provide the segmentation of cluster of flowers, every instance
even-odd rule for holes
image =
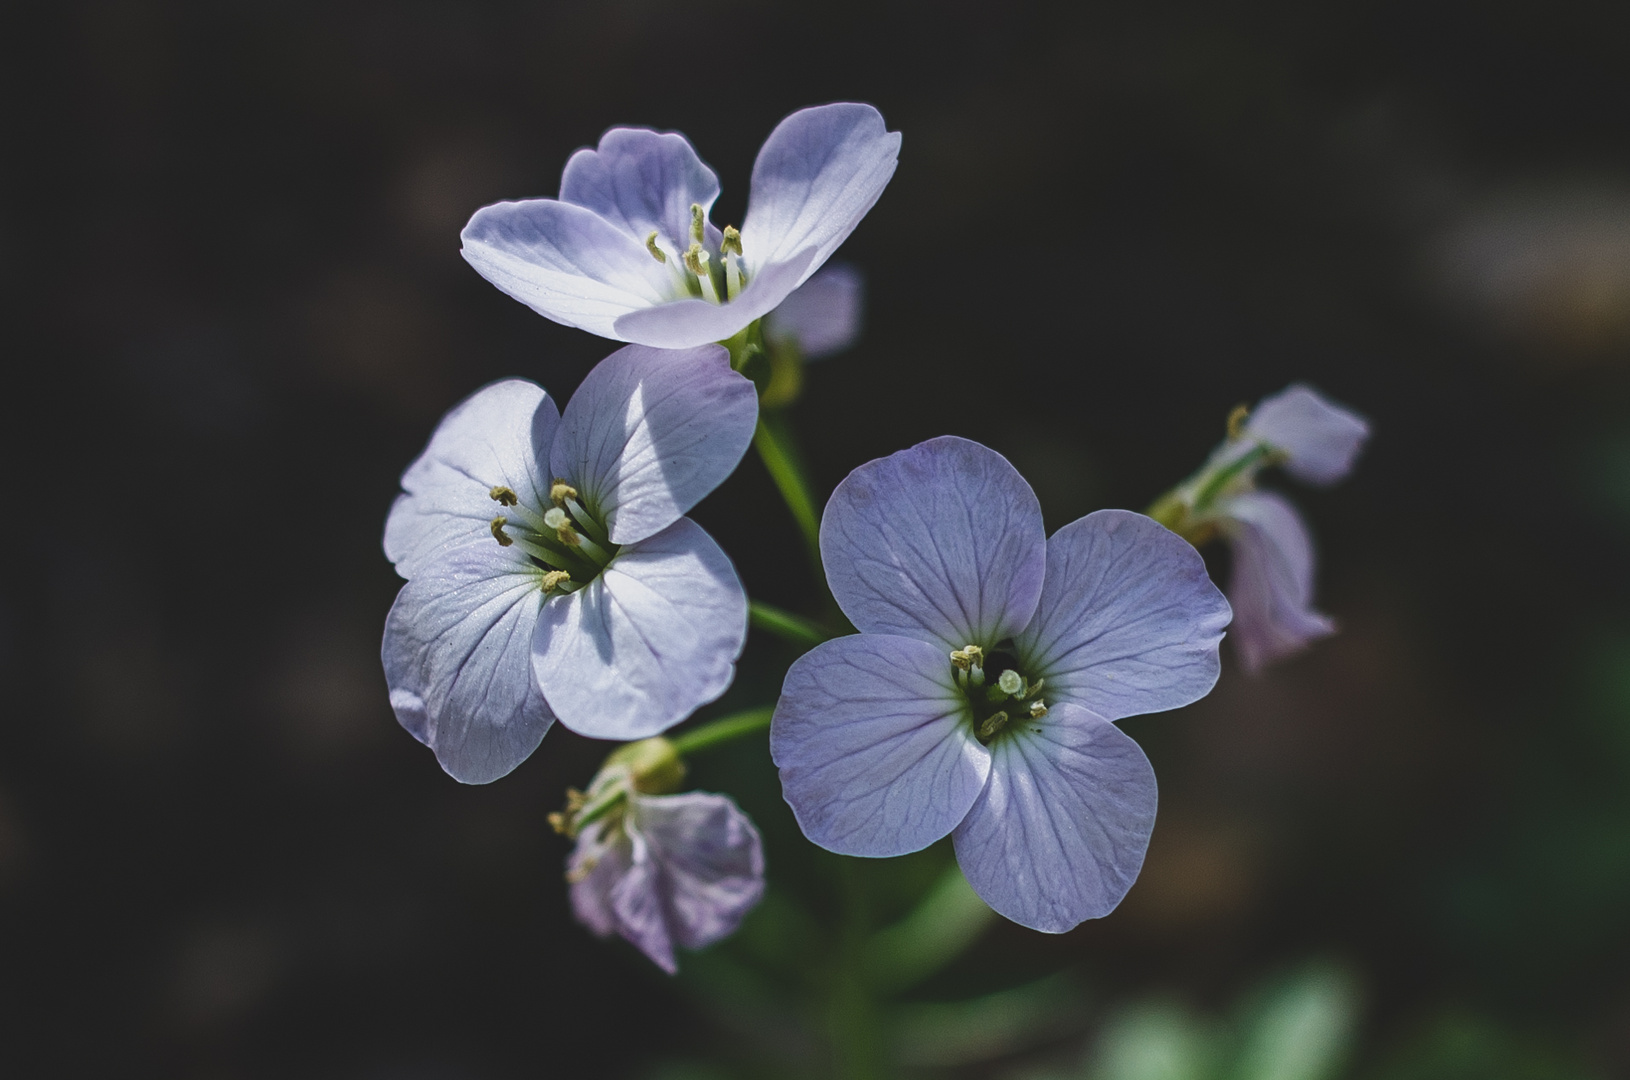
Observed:
[[[478,211],[463,232],[464,256],[485,278],[550,319],[626,343],[592,370],[563,409],[537,384],[511,379],[486,387],[450,411],[405,476],[385,529],[384,550],[406,581],[387,619],[382,657],[396,716],[456,780],[484,784],[505,775],[533,752],[555,720],[583,735],[626,743],[552,821],[577,842],[567,870],[577,916],[600,935],[620,934],[672,972],[676,946],[699,948],[729,934],[763,894],[763,847],[754,825],[726,795],[680,791],[684,742],[657,737],[726,691],[746,637],[749,603],[728,556],[686,513],[734,471],[799,360],[844,348],[857,331],[861,287],[852,270],[822,266],[878,199],[895,170],[900,140],[869,105],[837,104],[798,111],[778,125],[757,157],[744,225],[719,229],[708,218],[719,184],[682,135],[618,127],[568,161],[558,198],[502,203]],[[1321,484],[1345,474],[1367,433],[1363,421],[1298,386],[1231,420],[1228,439],[1202,469],[1144,514],[1100,510],[1047,535],[1034,491],[1000,454],[963,438],[941,437],[859,467],[832,494],[818,528],[828,587],[858,633],[823,641],[791,665],[769,727],[787,801],[810,840],[840,854],[893,857],[950,836],[969,883],[996,912],[1039,931],[1060,932],[1113,910],[1137,876],[1154,822],[1157,785],[1148,759],[1114,721],[1191,704],[1215,684],[1230,604],[1211,582],[1195,545],[1219,535],[1233,544],[1232,613],[1245,662],[1253,668],[1333,629],[1311,606],[1312,546],[1294,508],[1254,484],[1269,464]],[[761,357],[772,374],[755,382],[742,372]]]

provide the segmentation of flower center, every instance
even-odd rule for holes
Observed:
[[[669,268],[677,299],[700,298],[716,304],[734,300],[747,282],[742,260],[743,251],[739,232],[733,225],[725,228],[717,251],[710,252],[706,245],[706,215],[700,204],[692,204],[688,246],[682,251],[670,250],[671,242],[654,229],[646,238],[646,247],[654,259]]]
[[[953,680],[967,699],[975,735],[982,744],[988,745],[1005,732],[1018,730],[1023,721],[1038,719],[1047,714],[1047,706],[1041,696],[1044,679],[1030,680],[1012,666],[1018,659],[999,646],[988,654],[979,645],[970,645],[950,653]],[[987,670],[1000,672],[993,680],[987,674]]]
[[[541,514],[522,504],[513,489],[503,485],[492,487],[488,496],[505,511],[492,519],[490,529],[494,540],[503,547],[519,546],[539,568],[544,592],[572,592],[593,580],[613,559],[620,548],[609,541],[609,533],[601,521],[582,506],[575,488],[558,478],[550,488],[551,507]]]

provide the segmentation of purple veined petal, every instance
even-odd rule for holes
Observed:
[[[613,328],[617,320],[628,312],[671,300],[675,287],[670,269],[653,258],[642,242],[585,207],[549,198],[499,203],[478,210],[462,232],[462,255],[488,282],[551,320],[605,337],[618,337]]]
[[[568,862],[568,879],[571,883],[570,898],[576,917],[598,936],[605,938],[619,929],[611,892],[633,866],[633,845],[618,823],[604,820],[590,825],[580,833]]]
[[[948,652],[973,643],[987,648],[1021,630],[1031,620],[1043,583],[1047,543],[1040,507],[1032,489],[1002,455],[966,439],[946,435],[858,467],[837,487],[824,510],[819,543],[830,587],[844,613],[862,632],[901,635],[932,642]]]
[[[1156,816],[1157,788],[1154,771],[1138,744],[1109,721],[1077,706],[1061,702],[1042,719],[1024,722],[1027,730],[1013,731],[993,743],[990,782],[952,837],[958,861],[975,892],[996,912],[1024,927],[1057,934],[1112,911],[1130,889],[1141,868]]]
[[[715,344],[681,351],[628,346],[608,356],[590,372],[566,406],[549,459],[553,476],[569,479],[588,508],[602,516],[614,544],[632,543],[653,535],[679,519],[733,472],[751,442],[757,419],[757,394],[750,380],[731,369],[727,351]]]
[[[816,254],[814,248],[795,253],[784,261],[762,267],[751,275],[746,286],[734,300],[719,305],[703,299],[684,299],[631,311],[615,320],[611,337],[659,348],[679,349],[726,340],[782,303],[807,275]]]
[[[881,634],[861,634],[825,642],[795,661],[787,674],[771,725],[771,756],[779,768],[784,795],[807,838],[825,849],[848,855],[886,857],[917,851],[948,834],[962,820],[984,787],[991,755],[974,737],[965,700],[952,682],[949,656],[936,646],[914,639]]]
[[[1346,476],[1369,434],[1369,424],[1358,415],[1329,401],[1305,385],[1295,384],[1280,393],[1264,399],[1249,416],[1246,429],[1254,437],[1285,452],[1289,456],[1283,467],[1292,475],[1308,483],[1320,485],[1331,484]]]
[[[637,947],[669,975],[678,973],[668,914],[663,904],[661,867],[652,857],[646,840],[636,832],[629,832],[632,849],[631,865],[621,878],[613,884],[608,894],[618,933]]]
[[[743,257],[750,270],[761,271],[807,249],[815,253],[803,277],[817,270],[854,229],[879,198],[896,169],[902,135],[887,131],[881,114],[872,106],[854,103],[837,103],[795,111],[778,125],[761,148],[753,170],[748,210],[742,226]]]
[[[864,304],[864,279],[860,271],[851,264],[829,263],[807,280],[766,317],[763,330],[769,339],[794,342],[805,361],[816,359],[847,349],[859,335]]]
[[[490,496],[492,486],[507,485],[528,507],[546,506],[549,478],[543,474],[559,420],[559,412],[544,390],[527,380],[511,379],[485,386],[448,412],[435,430],[424,452],[408,468],[401,479],[405,494],[398,497],[386,522],[383,550],[404,577],[412,577],[417,566],[436,551],[490,535],[490,522],[504,511]]]
[[[659,869],[659,896],[671,940],[686,949],[702,948],[733,933],[747,913],[761,900],[764,889],[764,859],[760,835],[750,819],[727,796],[697,791],[677,795],[633,797],[633,819],[636,835],[644,840],[647,855]]]
[[[1234,562],[1227,592],[1235,613],[1234,640],[1246,669],[1253,671],[1336,631],[1332,621],[1312,608],[1314,558],[1311,539],[1296,509],[1278,494],[1258,491],[1236,496],[1221,507],[1224,533],[1230,542]]]
[[[1211,581],[1202,558],[1190,544],[1143,514],[1103,509],[1060,528],[1048,541],[1046,578],[1035,616],[1014,643],[1028,676],[1045,678],[1044,700],[1073,702],[1111,720],[1182,707],[1206,695],[1215,684],[1220,670],[1219,646],[1230,619],[1230,606]]]
[[[574,732],[596,738],[631,740],[657,735],[725,692],[746,637],[747,601],[729,558],[699,526],[683,517],[658,534],[622,548],[605,570],[584,588],[545,604],[532,645],[532,668],[554,714]]]
[[[503,548],[489,538],[445,551],[422,564],[401,590],[387,618],[382,655],[392,705],[402,726],[433,751],[445,771],[463,783],[487,783],[510,772],[533,752],[554,720],[532,676],[530,653],[542,599],[538,570],[513,548]]]
[[[679,133],[620,127],[607,130],[595,149],[582,148],[569,159],[562,178],[559,200],[588,208],[643,244],[654,230],[666,240],[669,251],[683,251],[688,247],[692,204],[709,211],[719,193],[719,182],[712,170],[701,161],[686,138]],[[710,225],[709,250],[718,250],[718,230]]]

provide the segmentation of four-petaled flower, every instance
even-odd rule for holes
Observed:
[[[677,350],[728,339],[774,309],[827,260],[881,195],[896,166],[901,135],[887,131],[878,110],[864,104],[841,103],[800,110],[783,120],[764,143],[753,169],[748,209],[741,228],[718,229],[707,219],[720,184],[681,134],[636,128],[612,128],[594,149],[579,150],[565,166],[559,198],[497,203],[477,211],[462,233],[464,258],[498,288],[554,321],[618,340]]]
[[[1114,909],[1139,872],[1157,806],[1155,776],[1141,749],[1111,721],[1186,705],[1209,692],[1218,675],[1218,648],[1230,611],[1193,547],[1147,517],[1124,511],[1099,511],[1045,536],[1040,507],[1029,485],[1000,454],[962,438],[942,437],[859,467],[833,492],[820,527],[821,552],[833,594],[860,634],[828,641],[796,661],[786,677],[770,735],[786,798],[807,838],[832,851],[859,856],[894,856],[918,850],[951,833],[961,867],[976,892],[998,913],[1037,930],[1060,932]]]
[[[752,438],[758,409],[753,385],[730,367],[726,349],[709,344],[680,354],[630,345],[606,358],[586,377],[561,414],[544,390],[525,380],[506,380],[479,391],[444,417],[423,455],[406,470],[383,537],[385,551],[406,581],[388,617],[382,652],[392,704],[402,725],[435,752],[444,769],[462,782],[484,783],[508,773],[534,750],[555,717],[574,731],[597,738],[637,739],[665,730],[728,688],[746,633],[746,597],[727,555],[685,513],[732,472]]]
[[[1234,640],[1246,670],[1255,671],[1335,632],[1335,623],[1313,607],[1314,551],[1309,533],[1295,506],[1278,494],[1256,489],[1256,476],[1265,466],[1280,465],[1296,479],[1323,487],[1346,477],[1370,432],[1362,417],[1333,404],[1305,385],[1297,384],[1260,402],[1247,416],[1241,409],[1231,421],[1230,436],[1214,453],[1205,466],[1164,501],[1173,514],[1160,516],[1183,534],[1198,541],[1218,533],[1231,545],[1232,567],[1227,593],[1235,611]]]

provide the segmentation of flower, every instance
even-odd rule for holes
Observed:
[[[1146,756],[1112,720],[1185,706],[1210,691],[1218,675],[1218,648],[1230,611],[1193,547],[1145,516],[1118,510],[1098,511],[1047,535],[1033,490],[1003,457],[975,442],[945,436],[859,467],[840,484],[827,505],[819,534],[823,560],[836,600],[861,633],[824,643],[793,663],[771,722],[771,748],[787,800],[807,838],[830,850],[849,855],[892,856],[918,850],[950,833],[960,865],[974,890],[998,913],[1033,929],[1059,933],[1112,910],[1130,887],[1142,863],[1155,813],[1157,784]]]
[[[764,319],[764,335],[775,347],[795,347],[803,360],[814,360],[842,351],[852,345],[860,333],[864,294],[864,279],[856,268],[846,263],[833,263],[825,267],[802,285]]]
[[[567,863],[573,909],[580,921],[601,937],[618,934],[642,950],[656,964],[672,975],[677,970],[674,946],[699,949],[729,936],[764,895],[764,862],[760,835],[751,821],[728,796],[697,791],[671,795],[647,793],[675,784],[684,771],[667,740],[651,739],[615,751],[586,794],[575,795],[576,808],[554,819],[561,831],[575,834],[578,841]],[[650,772],[640,768],[640,759],[661,758]]]
[[[477,271],[501,290],[552,320],[609,338],[676,350],[728,339],[771,311],[820,268],[880,197],[896,166],[901,135],[887,132],[881,115],[868,104],[838,103],[796,111],[779,124],[762,147],[753,170],[748,210],[741,229],[718,230],[707,218],[720,184],[680,133],[613,127],[595,149],[580,149],[566,164],[559,197],[499,203],[477,211],[462,233],[463,255]]]
[[[734,470],[757,423],[753,384],[730,368],[725,349],[706,345],[681,354],[630,345],[595,366],[560,415],[544,390],[522,379],[488,385],[447,414],[419,459],[406,471],[385,529],[384,550],[406,581],[387,619],[382,654],[393,706],[403,727],[432,749],[446,771],[463,782],[486,783],[510,771],[534,750],[555,717],[584,736],[628,740],[661,732],[728,688],[746,633],[746,597],[728,558],[704,531],[683,515]]]
[[[1322,487],[1346,477],[1370,432],[1367,422],[1300,383],[1262,401],[1248,415],[1239,409],[1230,421],[1230,435],[1199,471],[1157,506],[1155,516],[1197,543],[1219,534],[1229,543],[1234,562],[1227,593],[1235,611],[1234,638],[1244,667],[1253,672],[1335,632],[1335,623],[1312,607],[1314,556],[1311,538],[1297,510],[1284,497],[1255,489],[1256,477],[1263,468],[1277,463],[1295,478]]]

